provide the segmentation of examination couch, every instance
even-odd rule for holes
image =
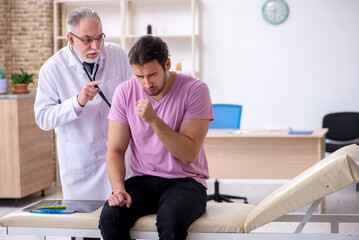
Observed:
[[[313,214],[320,201],[324,197],[359,181],[359,145],[351,145],[338,150],[314,165],[270,194],[257,205],[238,203],[215,203],[209,202],[205,213],[190,226],[187,240],[252,239],[339,239],[343,240],[350,239],[359,239],[359,234],[338,234],[339,223],[346,223],[350,222],[359,223],[359,215],[351,214],[338,215],[320,214]],[[101,208],[91,213],[77,213],[66,215],[33,214],[20,210],[11,213],[0,220],[0,225],[6,228],[7,235],[18,235],[22,234],[38,236],[39,239],[46,239],[46,236],[62,236],[101,237],[98,228],[98,222]],[[156,215],[149,215],[140,218],[132,229],[131,233],[132,239],[158,239],[156,228]],[[298,226],[294,233],[259,233],[252,231],[272,221],[289,222],[299,222]],[[310,233],[300,233],[306,223],[311,221],[320,222],[330,222],[332,234]],[[311,204],[306,214],[294,214],[290,212],[309,204]]]

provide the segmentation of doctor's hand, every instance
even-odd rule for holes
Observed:
[[[132,199],[130,195],[125,191],[118,190],[112,194],[108,200],[109,206],[113,207],[116,206],[122,206],[126,205],[127,208],[129,208],[132,203]]]
[[[101,81],[92,81],[94,82],[90,82],[86,83],[81,91],[77,96],[77,100],[79,104],[83,107],[85,106],[88,101],[92,101],[96,95],[97,93],[101,91],[100,89],[93,87],[96,85],[102,84],[101,83]]]
[[[151,102],[147,100],[139,100],[135,105],[135,109],[136,115],[140,116],[145,122],[149,124],[159,117],[157,115],[153,110]]]

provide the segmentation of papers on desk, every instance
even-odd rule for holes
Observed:
[[[259,134],[276,133],[287,133],[293,130],[289,127],[269,127],[271,128],[261,129],[242,129],[230,131],[227,133],[234,134]]]
[[[228,132],[230,134],[245,134],[251,132],[248,130],[236,130]]]
[[[313,134],[313,131],[311,130],[293,130],[292,128],[288,127],[270,127],[272,128],[260,129],[244,129],[234,130],[227,132],[230,134],[260,134],[279,133],[293,135],[302,135],[306,134],[308,135]]]
[[[300,134],[311,134],[314,132],[310,130],[311,131],[305,130],[294,130],[290,127],[276,127],[274,128],[267,128],[268,131],[273,132],[289,132],[287,133],[291,135]]]
[[[292,131],[292,128],[288,126],[283,126],[285,127],[267,127],[266,130],[270,132],[288,132]]]

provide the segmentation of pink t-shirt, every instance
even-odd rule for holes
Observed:
[[[108,119],[129,125],[131,134],[130,138],[131,156],[130,166],[131,172],[129,177],[145,175],[157,176],[167,178],[181,178],[190,177],[201,183],[207,188],[206,181],[209,177],[208,167],[203,145],[197,160],[191,164],[186,165],[172,155],[165,147],[159,139],[151,127],[135,114],[135,103],[142,99],[151,101],[153,109],[162,120],[172,129],[178,132],[181,123],[183,119],[214,119],[213,109],[208,87],[205,83],[193,77],[177,73],[175,80],[171,88],[163,98],[158,102],[156,101],[145,92],[135,78],[129,81],[123,82],[117,88],[114,95],[111,110]]]

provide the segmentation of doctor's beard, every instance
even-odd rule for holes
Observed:
[[[76,45],[74,45],[73,48],[77,56],[80,60],[82,62],[93,63],[97,62],[98,58],[99,60],[101,50],[102,48],[102,46],[101,45],[101,49],[97,50],[91,50],[87,52],[84,54],[81,53],[81,52],[77,50]],[[96,58],[87,58],[87,54],[94,54],[92,53],[96,53],[98,54]]]

